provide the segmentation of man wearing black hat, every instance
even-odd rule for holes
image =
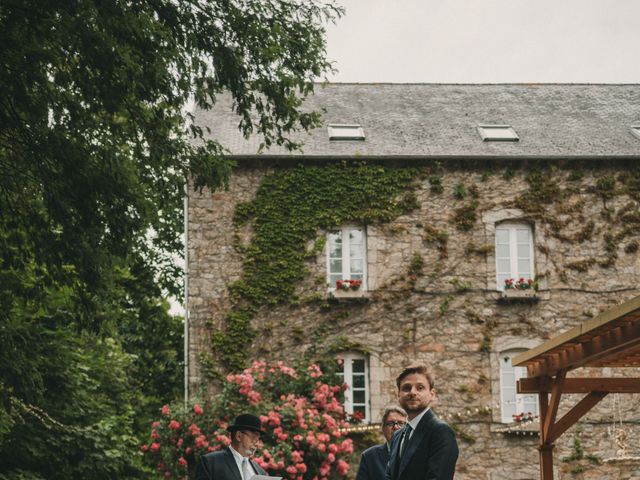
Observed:
[[[198,464],[196,474],[196,480],[249,480],[255,474],[268,475],[259,465],[249,458],[261,444],[261,436],[264,432],[261,427],[261,422],[259,418],[250,414],[242,414],[237,416],[233,424],[228,427],[231,437],[231,445],[222,450],[202,455]]]

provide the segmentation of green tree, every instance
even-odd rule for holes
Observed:
[[[164,294],[180,295],[180,272],[173,259],[182,252],[182,203],[185,179],[190,174],[195,188],[224,186],[233,164],[223,156],[223,146],[202,137],[207,133],[193,123],[184,106],[190,100],[201,109],[210,109],[221,92],[231,94],[242,132],[262,134],[265,145],[278,144],[296,148],[286,137],[291,130],[316,125],[318,114],[300,112],[301,101],[312,91],[312,81],[331,68],[325,56],[324,23],[341,15],[338,7],[313,0],[151,0],[143,2],[100,0],[43,2],[38,0],[0,0],[0,478],[141,478],[141,458],[131,449],[137,442],[136,433],[158,406],[180,393],[181,322],[168,314]]]

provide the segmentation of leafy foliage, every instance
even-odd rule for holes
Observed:
[[[82,285],[72,265],[67,265],[59,270],[65,274],[56,277],[38,263],[29,247],[33,245],[30,237],[4,227],[0,232],[4,252],[11,251],[9,237],[20,237],[22,244],[21,256],[4,256],[1,263],[2,326],[0,333],[0,452],[1,478],[35,478],[62,479],[79,477],[102,478],[140,478],[142,474],[141,456],[133,453],[137,442],[136,433],[148,424],[150,411],[179,394],[181,342],[171,343],[171,335],[180,332],[181,320],[168,315],[165,307],[153,298],[159,292],[144,284],[140,275],[135,279],[138,290],[129,288],[129,301],[118,297],[130,276],[119,279],[121,287],[103,291],[101,301],[95,304],[95,314],[105,319],[100,332],[82,328],[77,320],[87,313],[77,291]],[[132,332],[159,329],[163,331],[157,336],[147,335],[143,345],[137,345]],[[157,348],[148,351],[147,358],[140,358],[147,348]],[[147,384],[149,376],[158,384]],[[158,367],[157,362],[162,362],[165,369]]]
[[[417,176],[417,170],[410,168],[393,168],[356,163],[316,166],[301,166],[286,170],[280,170],[264,178],[253,201],[236,206],[235,222],[240,225],[252,220],[254,235],[245,252],[242,278],[229,287],[239,301],[226,318],[226,330],[214,332],[212,339],[214,348],[226,366],[235,371],[243,370],[247,360],[246,349],[241,348],[255,333],[250,328],[250,321],[259,306],[290,302],[295,296],[295,285],[305,276],[306,243],[315,238],[319,230],[332,230],[349,221],[364,224],[387,222],[415,206],[411,195],[400,196]]]
[[[5,0],[0,6],[0,279],[0,474],[1,478],[142,478],[141,458],[130,451],[136,433],[159,406],[181,393],[182,321],[169,315],[163,295],[181,295],[181,272],[175,261],[182,253],[183,197],[187,175],[195,188],[224,186],[232,165],[217,142],[203,138],[206,132],[184,110],[189,99],[202,109],[211,108],[220,92],[229,92],[243,132],[262,134],[265,145],[278,144],[296,148],[285,136],[291,129],[312,127],[318,120],[317,113],[299,111],[302,99],[313,90],[311,82],[330,68],[325,56],[323,22],[341,14],[338,8],[315,1],[232,1],[196,0],[45,2],[33,0]]]
[[[555,170],[551,169],[536,169],[528,173],[525,178],[529,185],[529,191],[518,196],[515,200],[515,206],[530,214],[543,215],[547,205],[562,198],[562,191],[559,185],[555,174]]]

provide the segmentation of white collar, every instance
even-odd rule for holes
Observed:
[[[407,423],[410,425],[412,429],[410,433],[410,437],[412,436],[418,425],[427,411],[431,408],[429,407],[428,407]]]
[[[253,466],[249,457],[244,457],[236,450],[233,447],[229,446],[229,448],[233,456],[238,469],[242,478],[243,474],[243,462],[245,458],[246,460],[247,458],[250,469],[255,472],[255,470]]]
[[[244,458],[240,453],[231,446],[229,446],[229,448],[233,455],[237,463],[238,462],[241,464]]]

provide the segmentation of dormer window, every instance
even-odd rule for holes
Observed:
[[[630,129],[631,133],[639,139],[640,139],[640,125],[634,125],[630,127]]]
[[[364,129],[358,124],[330,124],[327,129],[330,141],[365,141]]]
[[[513,128],[509,125],[478,125],[478,131],[483,141],[487,142],[500,141],[515,142],[519,141],[519,137]]]

